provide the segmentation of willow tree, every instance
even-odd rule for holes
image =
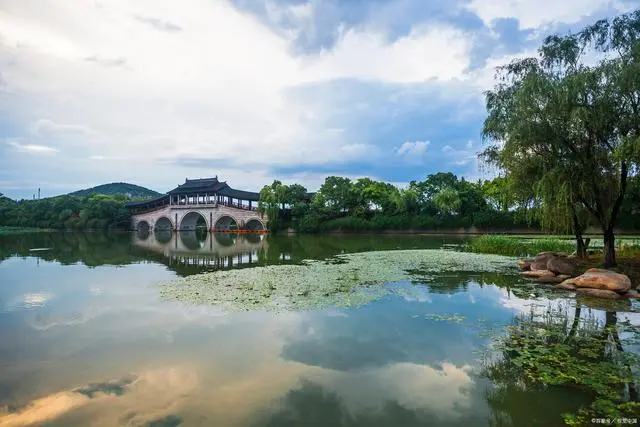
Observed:
[[[459,193],[453,188],[448,187],[441,190],[433,196],[433,202],[436,207],[441,213],[445,214],[452,215],[459,211],[461,205],[461,201]]]
[[[276,180],[270,185],[265,185],[259,193],[258,212],[268,215],[269,227],[273,229],[277,228],[280,209],[284,207],[285,200],[285,196],[287,189],[280,181]]]
[[[626,191],[628,177],[637,172],[640,148],[640,11],[608,21],[601,21],[574,35],[548,37],[539,51],[539,57],[522,59],[500,68],[496,87],[487,93],[488,116],[482,134],[494,143],[485,152],[485,157],[510,175],[524,175],[541,203],[549,208],[546,215],[561,223],[574,223],[580,209],[585,209],[600,224],[605,242],[604,265],[608,267],[616,264],[614,230]],[[591,65],[593,54],[599,52],[602,58],[597,64]],[[576,235],[579,228],[573,225]]]
[[[568,138],[565,124],[571,120],[570,108],[568,104],[566,82],[548,75],[537,59],[528,58],[500,68],[498,76],[500,80],[494,91],[487,92],[487,107],[489,114],[483,127],[483,136],[495,142],[482,153],[484,160],[503,170],[509,188],[524,205],[526,217],[530,220],[538,220],[545,231],[557,233],[573,232],[576,239],[576,251],[579,256],[586,256],[586,245],[582,236],[585,224],[577,196],[577,190],[581,184],[579,176],[574,173],[575,158],[563,142]]]

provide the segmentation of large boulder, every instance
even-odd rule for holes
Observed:
[[[612,291],[619,293],[624,293],[631,289],[631,282],[628,276],[603,269],[592,268],[588,270],[583,274],[577,277],[569,279],[563,282],[564,283],[573,285],[577,288],[583,288],[598,289]]]
[[[570,276],[574,274],[575,270],[575,266],[570,262],[566,259],[562,258],[548,258],[546,265],[546,269],[556,274],[566,275]]]
[[[554,252],[541,252],[535,256],[535,263],[543,264],[547,265],[546,264],[549,259],[556,258],[558,255]]]
[[[575,291],[585,295],[599,298],[612,299],[619,299],[623,297],[616,292],[609,290],[604,289],[584,288],[576,288]]]

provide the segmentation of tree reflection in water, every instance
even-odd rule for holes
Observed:
[[[592,418],[614,418],[638,416],[640,412],[637,389],[640,360],[637,354],[627,351],[619,333],[620,327],[617,312],[606,311],[604,322],[592,316],[583,316],[581,303],[577,302],[572,317],[564,310],[548,309],[542,316],[533,312],[519,316],[507,330],[506,335],[495,340],[497,354],[485,362],[484,373],[496,386],[488,392],[487,399],[492,411],[492,426],[545,425],[544,415],[550,412],[563,413],[563,420],[556,420],[556,424],[587,425]]]

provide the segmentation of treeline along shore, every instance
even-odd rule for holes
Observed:
[[[458,233],[468,234],[495,233],[529,234],[544,231],[539,219],[541,207],[534,200],[522,201],[511,195],[506,178],[470,182],[451,173],[430,174],[424,181],[413,181],[404,188],[366,178],[353,181],[347,178],[334,176],[327,177],[320,189],[310,197],[306,188],[298,184],[286,185],[278,181],[264,187],[260,193],[259,209],[268,214],[270,230],[274,232],[293,231],[303,233],[330,232],[353,232]],[[125,207],[126,202],[145,199],[124,194],[88,194],[86,195],[65,195],[37,200],[15,200],[0,196],[0,226],[7,230],[47,229],[66,230],[130,230],[130,214]],[[633,233],[640,229],[640,216],[634,214],[640,203],[640,189],[637,180],[631,180],[629,195],[623,207],[618,226],[621,232]],[[594,224],[589,232],[598,231]]]

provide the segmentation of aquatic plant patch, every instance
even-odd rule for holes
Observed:
[[[506,333],[495,337],[492,346],[494,354],[486,359],[484,374],[494,382],[495,390],[491,392],[493,399],[500,400],[504,397],[500,395],[517,387],[521,389],[552,388],[578,389],[592,397],[591,403],[577,408],[576,412],[563,414],[563,421],[569,425],[592,425],[593,418],[620,419],[634,418],[640,413],[640,404],[638,400],[637,385],[640,380],[640,356],[630,350],[637,341],[639,329],[627,323],[618,323],[616,313],[607,311],[604,323],[592,317],[581,317],[581,306],[577,305],[573,316],[562,310],[549,310],[543,314],[523,314],[515,320],[514,324],[506,328]]]
[[[450,272],[471,271],[481,273],[514,273],[516,269],[514,259],[509,257],[437,250],[403,250],[356,253],[338,256],[322,261],[305,261],[299,265],[277,265],[234,270],[215,271],[191,276],[160,285],[160,295],[167,300],[178,300],[194,304],[219,305],[228,310],[247,310],[254,309],[277,310],[302,310],[323,308],[331,306],[344,307],[363,305],[393,291],[382,284],[404,281],[424,280],[426,276]]]

